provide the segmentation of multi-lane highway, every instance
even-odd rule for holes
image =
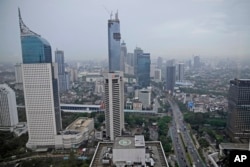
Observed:
[[[168,101],[172,109],[173,115],[173,121],[172,126],[170,129],[171,134],[175,150],[175,151],[179,166],[181,167],[192,166],[190,165],[197,167],[204,167],[206,166],[200,157],[196,148],[183,120],[183,116],[177,104],[170,98],[168,98]],[[189,162],[188,157],[189,155],[192,163]],[[184,141],[184,146],[183,144]]]

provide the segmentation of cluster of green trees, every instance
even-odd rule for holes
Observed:
[[[202,148],[206,148],[209,147],[210,144],[209,143],[205,138],[202,138],[198,139],[198,141],[200,145]]]
[[[10,157],[15,155],[18,156],[18,155],[26,153],[26,151],[25,144],[26,144],[28,140],[28,135],[26,134],[21,135],[23,136],[17,137],[13,135],[15,134],[8,132],[1,132],[0,130],[0,161],[4,160],[5,158]]]
[[[200,113],[186,112],[184,115],[184,120],[192,125],[201,125],[205,124],[210,125],[210,126],[219,128],[220,127],[225,127],[226,125],[226,118],[217,118],[211,117],[211,114],[207,112],[208,113]]]
[[[132,114],[128,113],[125,113],[125,121],[129,126],[131,128],[135,128],[137,126],[142,126],[142,125],[145,121],[142,117],[141,115]]]
[[[24,161],[21,162],[21,166],[24,167],[33,167],[31,166],[40,167],[47,167],[51,166],[56,167],[88,167],[90,164],[90,160],[82,160],[76,159],[75,155],[73,154],[71,154],[69,158],[70,159],[64,160],[61,158],[50,158],[52,157],[44,158],[40,158],[32,159]]]
[[[171,142],[171,138],[169,137],[167,137],[169,128],[168,125],[170,123],[171,119],[171,117],[167,116],[163,116],[165,117],[161,117],[158,121],[158,128],[159,140],[161,141],[164,151],[168,154],[171,150],[172,146]]]
[[[209,94],[218,95],[227,96],[227,93],[225,92],[212,91],[201,88],[200,89],[186,88],[180,88],[181,92],[189,93],[202,94]]]
[[[207,134],[212,138],[216,140],[217,143],[219,143],[223,141],[223,136],[215,132],[217,131],[210,129],[206,129]]]

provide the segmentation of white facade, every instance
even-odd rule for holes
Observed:
[[[161,69],[155,69],[154,74],[154,79],[156,82],[160,82],[161,80]]]
[[[17,63],[15,66],[15,75],[16,83],[19,84],[23,83],[22,77],[22,73],[21,64]]]
[[[125,70],[125,74],[135,75],[134,74],[134,67],[126,63],[125,64],[124,66]]]
[[[40,64],[22,64],[23,77],[23,81],[25,101],[27,122],[28,125],[29,139],[26,145],[28,148],[35,149],[39,147],[54,147],[56,143],[55,139],[57,134],[55,112],[54,107],[54,103],[52,79],[52,64],[48,63],[44,63]]]
[[[73,82],[77,81],[77,74],[78,76],[77,71],[75,68],[71,68],[73,69],[70,69],[70,81]]]
[[[8,130],[12,130],[12,127],[16,125],[18,123],[18,119],[16,102],[16,98],[15,93],[8,85],[4,84],[0,84],[0,127],[4,128],[5,127],[10,129]]]
[[[156,64],[150,64],[150,77],[154,78],[155,76],[155,70],[157,66]]]
[[[107,73],[106,72],[104,81],[105,97],[105,120],[106,124],[107,134],[110,138],[110,140],[114,140],[115,138],[116,137],[121,135],[124,128],[124,90],[123,73],[121,72],[110,72],[112,73]]]
[[[146,156],[145,145],[144,136],[138,135],[134,136],[136,137],[124,137],[116,138],[113,149],[113,162],[115,165],[119,165],[120,163],[127,164],[131,163],[132,164],[136,163],[140,163],[143,165],[147,164],[146,163]]]
[[[103,79],[102,81],[98,80],[95,82],[95,93],[100,94],[104,92]]]
[[[83,141],[87,141],[89,139],[89,135],[94,129],[94,120],[95,119],[91,118],[80,117],[73,122],[63,131],[61,135],[63,140],[62,142],[63,144],[63,148],[77,148],[81,145]]]
[[[138,97],[140,102],[142,102],[142,106],[143,108],[147,108],[150,107],[151,101],[151,91],[147,89],[141,89],[143,90],[139,90],[138,93]]]

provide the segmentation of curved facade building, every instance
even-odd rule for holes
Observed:
[[[22,53],[23,57],[23,62],[24,64],[37,63],[52,63],[51,47],[50,45],[45,39],[35,35],[23,35],[25,36],[21,36]]]
[[[58,133],[62,130],[58,88],[58,80],[57,65],[52,63],[52,58],[51,47],[49,43],[39,35],[30,30],[23,22],[21,16],[19,9],[19,19],[21,35],[22,56],[23,60],[22,68],[23,84],[25,101],[26,113],[28,127],[29,137],[28,142],[26,146],[31,149],[34,150],[38,148],[53,148],[57,147],[57,143],[62,144],[59,140]]]

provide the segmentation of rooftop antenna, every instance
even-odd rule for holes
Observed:
[[[118,20],[118,8],[117,11],[115,15],[115,20]]]

